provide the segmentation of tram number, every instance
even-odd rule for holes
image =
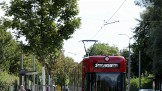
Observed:
[[[98,63],[93,66],[96,68],[119,68],[119,64],[108,64]]]

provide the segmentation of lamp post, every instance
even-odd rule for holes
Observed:
[[[139,51],[139,80],[138,87],[139,91],[140,91],[141,79],[141,51]]]
[[[20,78],[19,76],[20,84],[18,85],[24,85],[24,73],[25,71],[23,67],[23,61],[24,55],[23,57],[23,52],[22,47],[23,49],[23,44],[21,40],[20,45],[21,50],[20,54],[21,52],[20,57],[20,69],[19,74]],[[26,86],[25,85],[25,87],[26,87]]]
[[[120,35],[124,35],[128,37],[129,41],[129,52],[128,65],[128,91],[130,91],[130,79],[131,67],[131,62],[130,53],[131,55],[130,50],[130,42],[131,38],[126,34],[118,34]]]
[[[0,5],[3,5],[5,3],[0,3]]]

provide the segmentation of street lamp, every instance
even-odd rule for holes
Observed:
[[[124,35],[128,37],[129,39],[129,52],[128,65],[128,91],[130,91],[130,75],[131,71],[130,68],[131,70],[131,65],[130,52],[130,42],[131,38],[126,34],[118,34],[120,35]]]
[[[1,3],[0,4],[1,5],[5,4],[3,3],[5,2]]]

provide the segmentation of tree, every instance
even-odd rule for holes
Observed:
[[[7,30],[1,23],[0,28],[0,69],[3,70],[8,71],[8,72],[17,74],[18,69],[19,65],[18,67],[19,55],[19,50],[18,52],[19,48],[17,42],[14,40],[10,32],[7,32]]]
[[[160,30],[162,29],[161,25],[162,25],[161,21],[162,19],[161,15],[162,15],[161,7],[162,9],[162,1],[160,0],[153,0],[153,4],[150,6],[146,7],[146,11],[141,14],[141,20],[137,20],[139,21],[139,25],[135,28],[134,34],[135,33],[134,37],[136,41],[133,45],[134,57],[134,58],[138,58],[138,54],[139,50],[141,51],[141,55],[142,69],[146,71],[150,72],[151,69],[149,68],[152,68],[152,72],[155,74],[159,73],[162,68],[159,66],[161,63],[161,50],[162,52],[161,45],[162,43],[159,41],[162,41],[160,33],[162,32]],[[136,64],[138,63],[137,61]]]
[[[76,68],[77,63],[75,62],[74,61],[72,58],[67,57],[66,58],[62,52],[57,59],[55,61],[54,66],[52,66],[52,70],[53,76],[55,79],[56,84],[64,85],[68,85],[69,81],[69,78],[70,80],[72,76],[70,74],[74,68],[75,66]]]
[[[20,68],[20,43],[17,42],[13,37],[10,31],[7,31],[7,29],[2,23],[0,26],[0,43],[1,41],[0,48],[0,70],[4,70],[9,73],[11,74],[18,75]],[[33,65],[31,64],[31,66],[29,66],[29,64],[33,62],[24,62],[24,68],[26,69],[30,68],[30,69],[34,67],[30,67]],[[30,56],[25,54],[24,56],[24,60],[28,60],[27,61],[31,60],[32,57],[29,59]],[[38,65],[38,62],[37,63]]]
[[[120,51],[120,55],[124,56],[128,61],[129,54],[129,51],[126,49],[124,49]]]
[[[134,2],[135,4],[140,6],[148,8],[146,7],[152,7],[156,6],[161,5],[162,1],[160,0],[135,0]]]
[[[135,4],[140,6],[147,7],[152,5],[156,0],[135,0]]]
[[[78,12],[78,7],[77,0],[12,0],[10,6],[4,7],[5,12],[7,13],[5,15],[9,17],[12,16],[12,19],[9,21],[7,21],[3,24],[8,25],[8,27],[16,30],[16,34],[17,38],[21,38],[21,36],[25,36],[28,45],[24,45],[24,50],[30,51],[34,53],[42,64],[43,66],[47,65],[46,66],[48,70],[48,63],[46,59],[47,59],[49,55],[53,54],[55,56],[58,51],[62,48],[63,41],[69,39],[71,34],[73,34],[75,30],[79,27],[80,23],[80,18],[76,17],[79,11]]]
[[[0,71],[0,87],[1,85],[0,89],[1,91],[5,91],[12,90],[10,89],[12,85],[13,87],[13,84],[17,84],[18,77],[14,75],[8,74],[8,72],[4,71]],[[15,88],[14,88],[14,90],[19,90]]]
[[[112,55],[119,55],[118,52],[118,48],[114,46],[109,46],[108,44],[102,43],[97,43],[99,44],[95,44],[95,45],[90,47],[88,50],[90,56],[95,55],[109,55],[107,56]]]

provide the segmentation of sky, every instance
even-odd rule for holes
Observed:
[[[77,29],[70,39],[64,42],[64,47],[63,45],[65,55],[73,58],[76,62],[80,62],[83,58],[84,53],[85,55],[84,46],[82,42],[79,41],[83,40],[99,40],[101,44],[102,43],[106,43],[110,45],[111,46],[115,46],[119,48],[119,50],[126,48],[128,48],[129,40],[128,36],[131,37],[133,36],[133,31],[132,29],[139,23],[134,19],[140,19],[140,14],[144,9],[141,7],[137,6],[134,4],[134,0],[79,0],[78,4],[79,8],[79,12],[80,12],[78,16],[81,18],[81,23],[82,23],[79,29]],[[93,44],[87,43],[87,48],[91,45]],[[104,26],[105,22],[110,23],[110,24]],[[135,40],[130,40],[130,43],[133,43],[134,41]],[[118,35],[120,34],[127,34],[125,35]],[[120,22],[115,22],[118,21]]]
[[[75,62],[80,62],[85,54],[83,42],[82,44],[81,40],[99,40],[101,44],[102,43],[106,43],[110,45],[111,46],[115,46],[119,48],[119,50],[123,49],[128,47],[129,40],[128,36],[131,37],[133,36],[133,31],[132,29],[139,23],[134,19],[140,19],[140,14],[144,9],[141,7],[137,6],[134,4],[134,0],[79,0],[78,3],[79,11],[79,15],[77,16],[81,18],[81,24],[80,28],[75,31],[71,38],[65,41],[64,42],[64,47],[63,45],[65,56],[71,57],[73,58]],[[86,46],[87,48],[91,46],[93,44],[91,43],[86,43]],[[3,13],[1,9],[0,10],[0,16],[3,16]],[[104,26],[105,22],[110,23]],[[125,34],[129,36],[122,35],[122,36],[118,34]],[[133,40],[130,40],[130,43],[133,43]],[[0,4],[3,1],[5,1],[3,0],[0,0]],[[5,0],[6,1],[11,1],[9,0]],[[115,21],[120,21],[118,22]]]

